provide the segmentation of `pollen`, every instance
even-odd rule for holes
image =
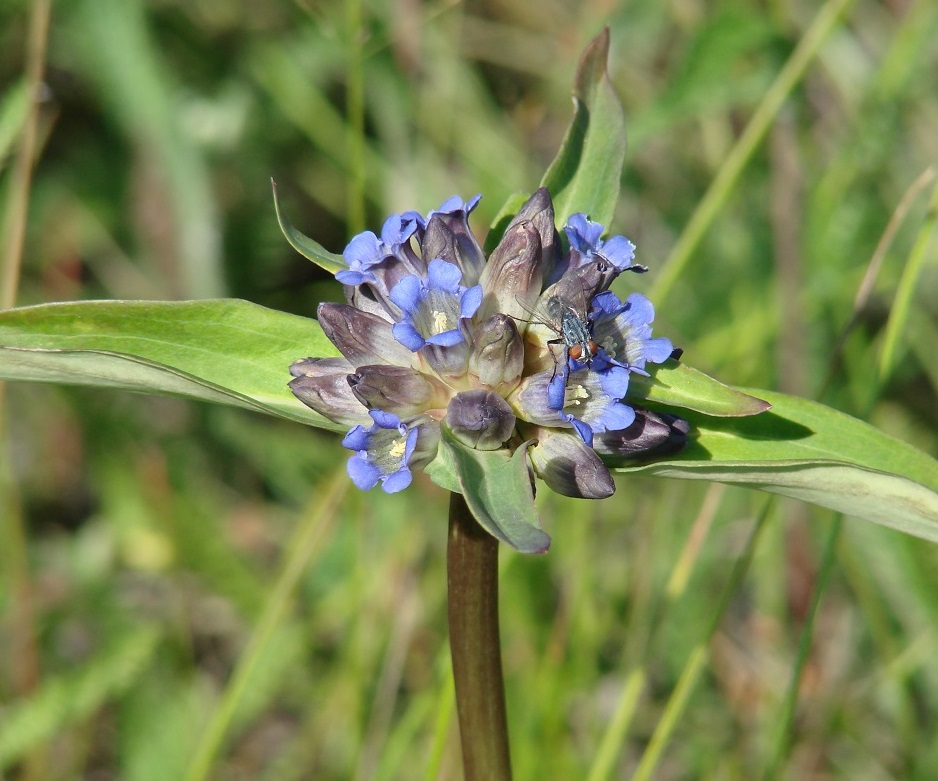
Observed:
[[[564,406],[577,406],[583,403],[590,398],[590,393],[581,383],[574,386],[568,386],[565,393]]]
[[[401,437],[396,439],[389,449],[388,452],[392,458],[399,459],[405,455],[406,449],[406,437]]]
[[[453,326],[450,318],[446,312],[438,310],[433,310],[432,315],[432,320],[434,333],[442,333],[449,330],[452,330]]]

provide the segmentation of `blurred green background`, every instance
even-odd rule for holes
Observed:
[[[655,292],[669,253],[754,112],[821,7],[812,2],[549,0],[270,2],[223,0],[65,0],[53,4],[19,304],[88,298],[173,299],[232,296],[311,317],[318,301],[340,297],[337,285],[290,249],[276,225],[268,178],[276,177],[292,223],[333,251],[395,210],[434,208],[450,195],[485,194],[472,222],[481,234],[509,193],[534,189],[565,131],[578,53],[605,24],[612,29],[612,77],[626,108],[630,145],[614,231],[630,236],[651,273],[619,282],[653,295],[657,331],[685,348],[685,362],[729,382],[820,398],[934,454],[938,437],[938,269],[933,251],[917,286],[895,373],[881,389],[873,378],[882,333],[906,259],[922,227],[933,179],[914,190],[850,336],[837,348],[875,249],[906,192],[938,157],[938,4],[925,0],[856,0],[824,42],[673,285]],[[6,390],[7,435],[23,525],[5,517],[0,557],[0,779],[182,779],[214,715],[225,728],[212,779],[449,779],[461,777],[445,624],[446,496],[422,476],[402,495],[345,491],[344,452],[334,435],[229,409],[88,389],[11,385]],[[772,503],[750,567],[722,613],[718,602],[766,500],[761,493],[634,477],[619,480],[617,496],[597,504],[539,496],[553,548],[544,558],[502,554],[502,625],[513,755],[517,779],[632,778],[696,648],[709,653],[651,779],[752,779],[773,766],[786,779],[938,779],[938,548],[849,518],[832,539],[832,514],[792,502]],[[30,2],[9,0],[0,5],[0,198],[8,214],[12,161],[24,115]],[[263,626],[273,626],[251,677],[232,687],[232,672]],[[309,551],[294,604],[278,595],[286,559]],[[784,731],[783,705],[801,643],[807,643],[791,730]],[[821,568],[826,541],[833,539],[831,567]]]

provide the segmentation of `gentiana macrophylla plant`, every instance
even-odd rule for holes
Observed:
[[[653,303],[622,283],[642,270],[629,239],[603,234],[613,215],[625,152],[624,116],[605,69],[610,35],[605,31],[586,49],[574,83],[574,116],[560,150],[533,196],[508,199],[482,246],[468,225],[477,200],[450,199],[426,216],[413,212],[391,215],[378,235],[367,231],[353,238],[340,257],[289,225],[274,194],[277,217],[290,244],[345,285],[347,304],[321,304],[317,321],[234,300],[170,302],[94,301],[55,303],[0,312],[0,379],[82,384],[167,394],[239,407],[345,433],[349,473],[358,488],[400,492],[419,468],[450,493],[448,560],[448,617],[466,781],[504,781],[511,778],[496,618],[498,540],[522,552],[545,552],[551,540],[540,528],[534,502],[535,478],[567,497],[605,498],[615,491],[612,472],[739,484],[789,496],[938,542],[938,465],[932,457],[849,416],[817,403],[767,390],[740,391],[686,366],[666,336],[652,336]],[[224,730],[215,723],[196,764],[206,770]]]
[[[603,226],[576,213],[564,225],[565,242],[556,230],[551,195],[542,187],[522,206],[487,259],[467,220],[480,196],[465,202],[454,196],[425,218],[416,212],[390,215],[378,236],[369,231],[354,237],[343,252],[348,267],[335,274],[345,287],[347,304],[323,303],[318,310],[318,322],[343,357],[302,359],[291,366],[293,394],[323,416],[352,428],[342,443],[355,452],[348,462],[348,473],[360,489],[380,486],[389,493],[407,488],[413,471],[435,460],[444,433],[463,448],[524,454],[532,471],[554,490],[567,496],[597,499],[611,496],[616,486],[603,460],[676,452],[683,445],[689,427],[682,419],[629,405],[627,398],[630,375],[648,376],[645,365],[665,362],[675,351],[669,339],[651,337],[654,309],[647,297],[634,292],[623,301],[607,288],[622,273],[648,270],[635,262],[635,246],[621,235],[602,241]]]

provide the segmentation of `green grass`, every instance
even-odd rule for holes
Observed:
[[[364,223],[376,230],[391,211],[433,208],[451,194],[485,193],[473,223],[481,232],[511,192],[534,187],[563,137],[577,55],[605,22],[611,26],[613,81],[626,108],[630,145],[614,227],[634,240],[651,273],[627,282],[653,296],[657,331],[684,347],[687,362],[729,383],[782,390],[822,400],[934,454],[938,448],[938,361],[933,346],[938,293],[929,184],[894,218],[904,194],[936,158],[938,6],[926,0],[901,4],[851,2],[823,40],[811,42],[815,5],[753,2],[544,5],[525,0],[496,4],[237,4],[88,0],[53,5],[45,74],[50,96],[37,115],[38,162],[29,196],[18,304],[87,298],[183,298],[230,295],[307,316],[339,289],[287,246],[277,226],[267,180],[274,175],[292,223],[336,253]],[[448,779],[461,777],[445,625],[446,496],[425,478],[397,496],[350,491],[333,506],[346,457],[335,435],[243,412],[105,391],[10,385],[5,394],[7,464],[0,555],[0,775],[24,779]],[[544,558],[502,552],[502,626],[513,762],[517,779],[934,779],[938,768],[938,548],[876,526],[742,490],[643,478],[619,479],[616,497],[596,504],[539,496],[553,548]],[[17,211],[13,161],[25,116],[21,83],[31,5],[19,1],[0,12],[0,205],[4,216]],[[854,299],[889,222],[894,231],[866,304],[854,313]],[[788,84],[783,79],[811,46],[817,49]],[[836,356],[837,338],[856,314],[856,324]]]

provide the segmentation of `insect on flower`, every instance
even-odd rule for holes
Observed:
[[[593,336],[593,325],[587,314],[592,296],[587,291],[596,292],[598,281],[609,268],[603,261],[590,264],[579,274],[574,274],[550,287],[542,297],[543,303],[539,310],[530,308],[522,302],[517,302],[534,318],[526,322],[548,329],[555,337],[545,342],[554,362],[554,376],[567,374],[569,359],[589,366],[601,349]],[[553,349],[558,345],[562,345],[562,354],[558,355]]]

